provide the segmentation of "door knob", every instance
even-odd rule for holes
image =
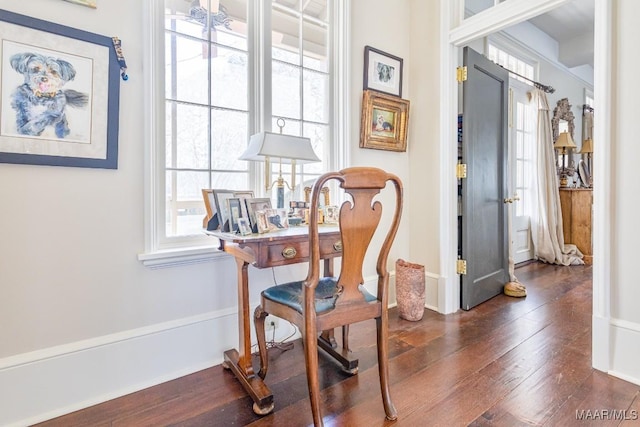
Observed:
[[[520,198],[517,193],[515,195],[509,198],[506,198],[502,201],[506,204],[508,203],[512,203],[515,201],[519,201],[520,199]]]

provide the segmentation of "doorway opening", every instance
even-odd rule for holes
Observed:
[[[453,70],[458,65],[459,51],[461,47],[501,30],[513,24],[525,21],[569,2],[558,0],[531,0],[526,2],[513,0],[496,5],[479,16],[473,17],[462,22],[460,18],[464,2],[460,0],[456,2],[441,1],[442,44],[441,49],[441,75],[443,83],[441,87],[441,158],[443,167],[441,182],[441,271],[444,279],[439,291],[443,296],[439,310],[445,314],[459,310],[460,292],[456,270],[457,248],[458,244],[455,223],[452,219],[456,217],[457,205],[455,170],[457,147],[449,141],[455,141],[458,89]],[[609,365],[610,269],[609,241],[611,216],[609,207],[611,203],[608,191],[611,181],[611,171],[608,165],[611,155],[610,148],[603,145],[593,159],[594,169],[598,171],[598,181],[594,188],[594,216],[593,249],[595,262],[593,269],[593,342],[606,343],[593,348],[593,365],[598,369],[607,371]],[[612,5],[605,0],[594,0],[595,8],[594,45],[594,96],[599,117],[594,124],[594,140],[608,141],[611,134],[611,79]]]

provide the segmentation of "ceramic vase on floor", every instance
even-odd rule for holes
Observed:
[[[396,262],[396,297],[400,317],[410,321],[418,321],[423,317],[425,306],[425,281],[424,266],[417,264],[407,262],[399,258]]]

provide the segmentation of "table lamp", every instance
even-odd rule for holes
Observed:
[[[247,149],[239,158],[240,160],[255,161],[265,161],[265,188],[268,192],[275,184],[277,191],[277,208],[284,208],[284,190],[285,184],[292,192],[295,187],[296,167],[296,163],[304,163],[319,162],[320,160],[312,149],[310,138],[283,134],[282,131],[285,124],[284,119],[279,118],[277,124],[280,129],[280,133],[275,133],[264,131],[251,136]],[[278,158],[279,166],[279,171],[278,178],[272,183],[270,183],[270,162],[272,158]],[[282,163],[291,163],[291,184],[287,183],[282,176]]]
[[[574,167],[570,165],[568,168],[566,165],[566,158],[569,150],[577,148],[571,136],[568,132],[561,132],[554,144],[554,149],[558,150],[561,154],[562,158],[562,165],[558,167],[558,171],[560,175],[560,187],[567,187],[568,183],[568,176],[571,175],[572,176],[575,172]]]
[[[593,142],[591,138],[586,138],[583,142],[581,149],[579,152],[581,154],[587,154],[587,164],[590,180],[592,180],[592,164]],[[584,184],[591,186],[593,182],[589,182]]]

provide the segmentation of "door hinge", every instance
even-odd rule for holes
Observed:
[[[456,167],[456,177],[459,179],[467,178],[467,164],[459,163]]]
[[[467,273],[467,264],[466,260],[460,259],[458,259],[456,265],[456,273],[462,275],[466,275]]]
[[[463,82],[467,80],[467,66],[463,66],[461,67],[457,67],[456,70],[456,78],[459,83]]]

